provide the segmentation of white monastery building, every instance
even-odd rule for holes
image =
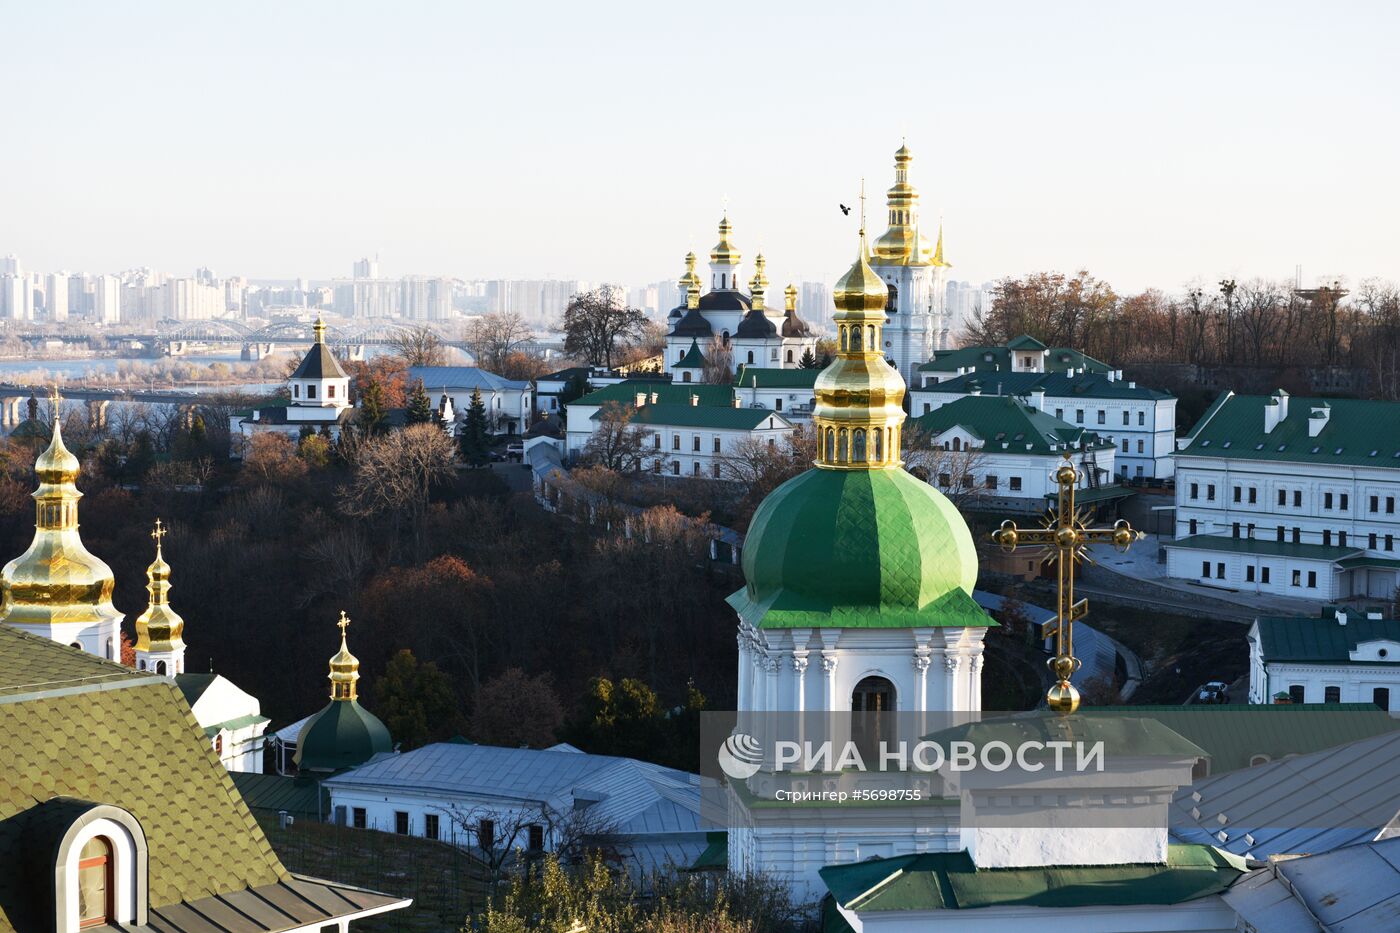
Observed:
[[[533,391],[528,381],[511,380],[477,367],[458,366],[410,367],[408,375],[409,385],[420,379],[431,398],[447,396],[460,421],[470,408],[473,394],[479,391],[486,411],[488,430],[495,434],[522,434],[529,429],[533,411]]]
[[[1362,400],[1293,398],[1281,389],[1266,397],[1223,393],[1182,442],[1176,460],[1176,541],[1166,543],[1170,576],[1233,589],[1327,601],[1351,597],[1392,598],[1400,581],[1400,512],[1400,403]]]
[[[1381,611],[1326,607],[1321,617],[1261,617],[1252,624],[1248,637],[1250,652],[1250,703],[1265,704],[1285,699],[1292,704],[1315,703],[1370,703],[1389,712],[1400,712],[1400,620],[1385,618]]]

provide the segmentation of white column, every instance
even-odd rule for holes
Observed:
[[[912,662],[916,672],[917,688],[917,710],[924,713],[929,709],[928,702],[928,671],[931,665],[930,649],[925,646],[920,646],[915,652]]]
[[[980,712],[982,708],[981,674],[983,666],[984,656],[979,647],[979,651],[970,658],[970,685],[968,710],[974,712]]]
[[[748,640],[744,631],[741,627],[736,636],[738,651],[737,707],[739,711],[746,711],[750,709],[750,697],[748,692],[750,664]]]
[[[960,708],[958,704],[959,698],[957,673],[959,669],[961,659],[956,648],[945,648],[943,661],[945,669],[943,699],[943,710],[949,712],[956,711]]]
[[[805,675],[809,665],[808,651],[804,648],[794,650],[792,658],[792,666],[794,681],[795,708],[797,712],[802,713],[806,711]]]
[[[836,672],[839,660],[834,651],[824,648],[821,652],[821,668],[824,675],[825,709],[831,712],[839,711],[841,707],[837,705],[836,688]]]

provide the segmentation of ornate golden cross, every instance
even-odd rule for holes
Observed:
[[[1056,512],[1048,515],[1044,527],[1036,530],[1020,530],[1012,520],[1005,520],[992,537],[1008,553],[1023,545],[1039,545],[1058,566],[1058,596],[1055,656],[1047,662],[1057,681],[1047,692],[1046,701],[1049,708],[1062,714],[1073,713],[1079,706],[1079,694],[1070,682],[1071,677],[1083,664],[1073,656],[1073,622],[1087,615],[1087,599],[1074,600],[1074,573],[1077,562],[1089,560],[1084,547],[1092,543],[1111,543],[1124,553],[1135,542],[1143,539],[1143,533],[1132,529],[1126,520],[1120,519],[1110,528],[1089,528],[1085,522],[1086,515],[1075,508],[1075,492],[1079,474],[1066,450],[1063,464],[1056,469],[1055,478],[1058,488],[1058,500]]]
[[[340,613],[340,618],[337,624],[342,632],[342,639],[344,640],[346,636],[346,631],[350,622],[349,617],[343,609]]]
[[[158,552],[160,549],[161,543],[161,539],[168,534],[168,530],[163,524],[160,518],[157,518],[151,536],[156,541]]]

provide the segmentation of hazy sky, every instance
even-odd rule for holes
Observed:
[[[878,228],[894,150],[907,136],[929,234],[943,214],[953,277],[977,281],[1030,270],[1088,268],[1122,290],[1179,287],[1192,277],[1321,275],[1400,278],[1400,68],[1398,3],[761,3],[426,3],[404,2],[73,3],[0,0],[6,42],[0,60],[0,253],[17,252],[27,268],[108,271],[142,265],[183,274],[201,265],[260,278],[347,275],[355,257],[378,251],[384,272],[487,277],[563,277],[636,283],[678,276],[685,251],[709,252],[725,195],[746,265],[761,247],[775,288],[792,278],[834,279],[854,256],[855,221],[839,214],[865,176]]]

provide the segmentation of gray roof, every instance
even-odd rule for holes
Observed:
[[[469,390],[473,389],[492,390],[512,389],[523,390],[530,388],[528,382],[508,379],[478,367],[460,366],[445,366],[427,367],[415,366],[409,368],[409,381],[422,380],[425,390]]]
[[[327,345],[321,342],[316,342],[292,374],[291,379],[319,379],[348,378],[346,373]]]
[[[1273,762],[1200,779],[1177,793],[1168,811],[1171,834],[1184,841],[1210,844],[1239,855],[1260,859],[1279,854],[1318,853],[1373,840],[1395,821],[1400,809],[1400,782],[1392,778],[1400,772],[1400,732],[1391,732],[1314,753],[1283,758]]]
[[[1320,929],[1342,933],[1366,933],[1400,928],[1400,837],[1301,858],[1279,860],[1240,879],[1222,898],[1254,929],[1276,933],[1315,933]]]

